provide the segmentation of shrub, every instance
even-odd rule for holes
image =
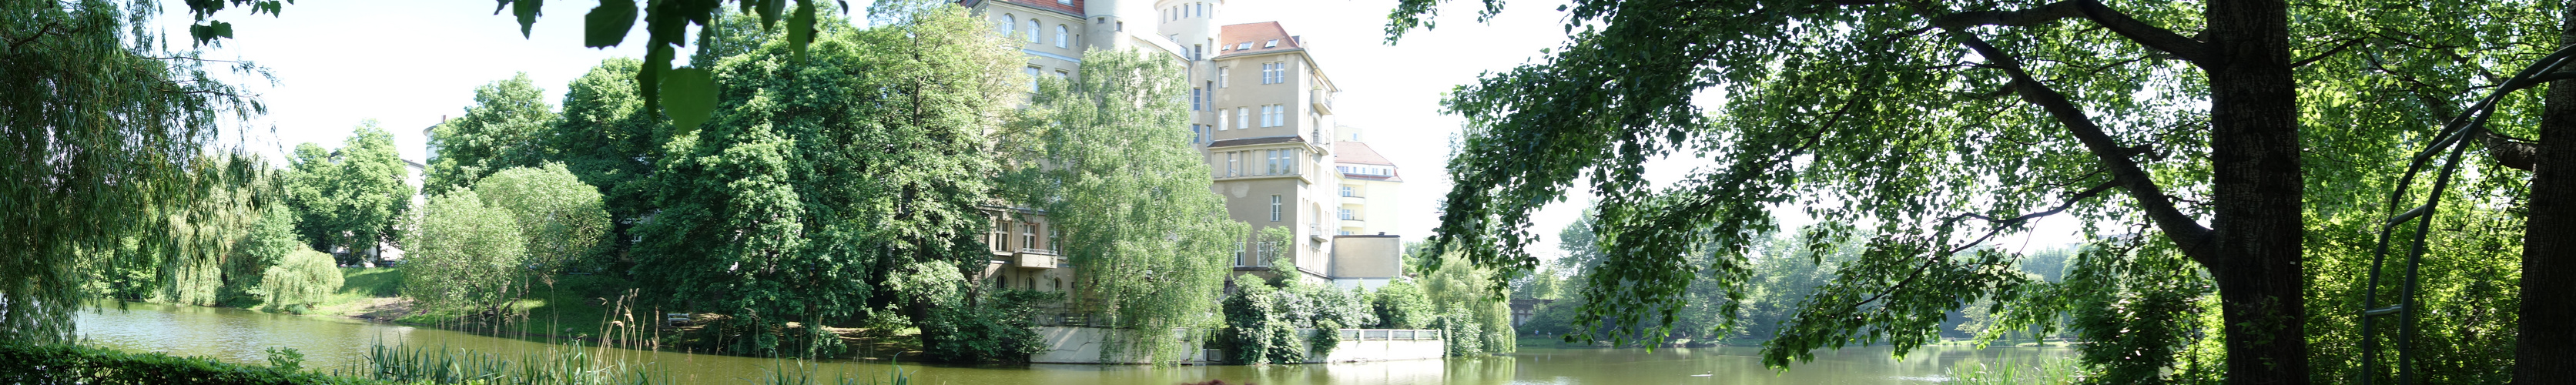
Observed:
[[[512,281],[524,269],[525,243],[516,220],[508,210],[488,206],[471,190],[458,189],[432,198],[418,227],[404,244],[414,248],[402,267],[406,275],[403,293],[429,309],[478,308],[495,308],[514,297]]]
[[[130,353],[114,350],[61,344],[41,345],[7,343],[0,345],[0,364],[0,383],[27,384],[374,384],[379,382],[369,380],[325,375],[288,369],[232,364],[204,358],[178,357],[160,353]]]
[[[519,167],[500,171],[475,182],[473,189],[487,207],[505,209],[513,215],[525,242],[526,261],[540,279],[550,278],[552,273],[589,265],[609,230],[610,221],[597,188],[583,183],[561,164],[550,162],[542,168]]]
[[[260,288],[268,297],[267,305],[272,309],[288,309],[320,302],[344,284],[344,277],[338,269],[332,256],[312,250],[299,250],[287,254],[276,264],[265,269]]]

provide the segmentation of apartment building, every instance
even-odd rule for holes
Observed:
[[[1282,244],[1247,238],[1234,258],[1237,271],[1266,275],[1281,274],[1348,287],[1375,287],[1401,274],[1401,237],[1396,234],[1392,204],[1369,205],[1365,198],[1374,195],[1392,199],[1401,180],[1394,177],[1395,166],[1353,136],[1343,141],[1332,110],[1334,94],[1340,91],[1302,39],[1277,22],[1218,25],[1225,0],[963,0],[957,4],[972,9],[1019,44],[1030,62],[1021,71],[1030,76],[1080,77],[1081,53],[1095,49],[1138,49],[1182,63],[1190,90],[1191,123],[1188,128],[1210,167],[1214,193],[1223,196],[1232,219],[1249,224],[1256,235],[1269,228],[1284,228],[1294,235]],[[1070,265],[1029,261],[1061,256],[998,250],[988,277],[1003,287],[1047,290],[1055,279],[1072,282]],[[1041,212],[996,208],[1000,223],[1027,228],[1028,233],[1048,232]],[[1272,260],[1286,260],[1287,266],[1272,266]],[[1359,154],[1343,161],[1341,153]]]

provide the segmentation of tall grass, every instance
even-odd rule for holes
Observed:
[[[403,383],[510,385],[622,385],[679,384],[672,373],[656,364],[629,364],[622,360],[598,358],[576,341],[565,348],[552,348],[511,357],[500,354],[442,347],[413,347],[401,344],[389,346],[379,343],[371,345],[364,362],[356,363],[341,375]],[[774,365],[771,373],[752,383],[777,385],[858,384],[909,385],[910,375],[898,363],[882,378],[864,378],[846,372],[837,377],[820,377],[816,371],[824,364],[805,360],[780,361]]]
[[[1990,366],[1982,362],[1971,365],[1962,365],[1952,366],[1949,370],[1947,383],[1978,385],[2063,384],[2081,383],[2084,379],[2082,373],[2071,360],[2052,360],[2042,364],[2023,364],[2007,363]]]

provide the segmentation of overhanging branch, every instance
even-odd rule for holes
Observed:
[[[2176,243],[2184,246],[2184,253],[2198,258],[2211,254],[2201,250],[2211,243],[2199,241],[2207,236],[2210,230],[2179,210],[2171,199],[2145,170],[2132,158],[2137,152],[2121,145],[2067,97],[2033,77],[2021,64],[2018,58],[1964,30],[1969,24],[1952,24],[1944,27],[1946,32],[2008,74],[2013,80],[2015,91],[2027,102],[2040,107],[2059,122],[2093,154],[2099,159],[2114,178],[2138,204],[2142,212]],[[2202,261],[2204,265],[2215,266],[2214,261]]]
[[[2166,52],[2187,61],[2202,61],[2208,55],[2205,43],[2160,27],[2145,23],[2094,0],[2068,0],[2015,11],[1983,11],[1952,13],[1933,18],[1931,24],[1955,33],[1971,26],[1989,25],[2023,27],[2045,25],[2062,19],[2083,18],[2131,40],[2154,49]]]

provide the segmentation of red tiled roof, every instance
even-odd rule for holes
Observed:
[[[1303,48],[1295,36],[1289,35],[1277,21],[1222,26],[1220,34],[1222,39],[1218,57],[1295,50]]]
[[[1067,3],[1060,3],[1056,0],[999,0],[1005,2],[1034,8],[1051,10],[1068,13],[1074,15],[1086,15],[1084,8],[1085,0],[1072,0]]]
[[[1341,141],[1335,143],[1335,155],[1337,163],[1366,164],[1375,165],[1396,166],[1365,143],[1356,141]]]

